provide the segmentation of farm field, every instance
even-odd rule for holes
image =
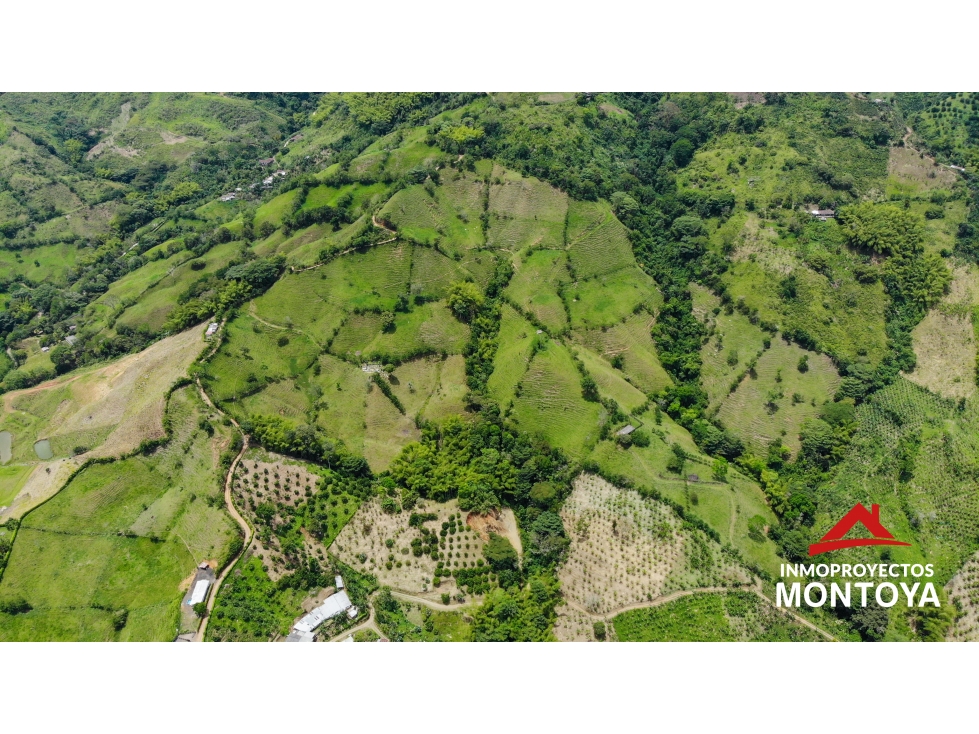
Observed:
[[[412,512],[384,513],[378,500],[374,500],[362,506],[361,510],[339,535],[330,550],[344,562],[359,571],[375,576],[380,584],[436,601],[444,593],[456,594],[462,592],[450,572],[456,568],[483,568],[483,538],[466,524],[466,514],[459,512],[458,501],[439,503],[422,500]],[[424,552],[425,547],[433,547],[425,539],[439,532],[443,524],[451,529],[432,551]],[[412,513],[437,516],[415,526],[409,525]],[[443,542],[445,559],[433,560]],[[436,576],[436,569],[444,569],[446,573]]]
[[[488,388],[492,396],[502,405],[509,405],[515,396],[517,387],[524,375],[529,365],[536,336],[536,329],[524,318],[506,303],[502,308],[501,323],[498,340],[499,345],[494,358],[494,369],[488,381]]]
[[[672,380],[660,363],[650,332],[654,320],[646,314],[641,313],[626,318],[624,322],[606,329],[575,330],[572,335],[574,341],[579,342],[609,361],[618,356],[622,357],[623,364],[622,371],[632,384],[642,391],[648,393],[657,392],[672,384]]]
[[[664,641],[713,642],[726,641],[822,641],[823,637],[749,591],[735,591],[726,593],[707,593],[685,596],[661,606],[629,611],[614,617],[613,624],[618,641],[641,642]]]
[[[506,292],[507,296],[525,312],[530,314],[552,333],[562,333],[568,326],[568,320],[561,294],[562,287],[569,282],[570,278],[567,268],[567,254],[553,250],[537,250],[519,262],[519,268],[511,280]]]
[[[979,270],[974,266],[955,270],[949,294],[925,316],[912,333],[916,362],[915,370],[905,375],[909,380],[947,398],[971,398],[976,393],[976,335],[973,321],[976,307],[979,303]]]
[[[680,521],[666,505],[642,498],[636,491],[620,489],[596,476],[582,475],[574,481],[574,490],[562,509],[562,517],[572,539],[568,559],[558,573],[569,603],[591,614],[605,615],[637,603],[649,601],[674,591],[690,588],[742,585],[749,582],[749,577],[735,562],[722,554],[719,546],[698,531],[682,530]]]
[[[625,227],[617,220],[608,204],[601,202],[573,202],[569,203],[567,230],[568,249],[572,271],[576,279],[586,279],[599,275],[603,275],[636,264]]]
[[[586,280],[580,280],[563,290],[567,300],[573,329],[591,329],[610,326],[622,322],[633,314],[638,314],[642,311],[655,312],[663,302],[652,279],[636,267],[626,267],[610,273],[597,275]]]
[[[816,416],[823,403],[832,400],[841,380],[828,356],[811,352],[777,338],[758,358],[754,373],[750,371],[740,382],[736,390],[723,400],[717,415],[719,420],[734,431],[757,453],[764,452],[772,441],[779,439],[794,454],[800,450],[799,431],[805,420]],[[799,369],[803,359],[807,360],[806,372]]]
[[[169,400],[168,413],[174,432],[167,446],[148,457],[141,456],[83,468],[59,494],[23,518],[7,568],[0,585],[0,599],[24,598],[32,609],[8,626],[9,615],[0,614],[0,638],[19,637],[28,631],[39,639],[60,636],[62,626],[86,631],[103,639],[171,640],[175,633],[182,583],[200,562],[224,563],[236,527],[222,508],[217,461],[218,450],[228,442],[228,432],[222,429],[211,436],[199,427],[199,419],[207,414],[191,387],[178,389]]]
[[[580,376],[566,347],[556,342],[549,340],[533,358],[519,385],[513,413],[520,430],[531,435],[540,435],[573,457],[582,457],[598,439],[603,410],[599,404],[587,402],[582,398]]]
[[[488,205],[489,223],[486,240],[487,247],[515,252],[530,248],[565,249],[564,231],[569,202],[566,194],[546,183],[496,165],[492,171]]]
[[[165,392],[180,378],[204,347],[201,327],[195,327],[156,343],[144,351],[94,369],[89,369],[23,390],[10,392],[2,396],[3,412],[0,418],[0,431],[10,433],[11,457],[0,477],[0,496],[9,497],[0,506],[10,506],[5,515],[18,516],[57,491],[69,472],[87,458],[117,456],[135,450],[143,440],[162,438]],[[47,438],[52,454],[49,460],[41,460],[34,448],[35,442]]]

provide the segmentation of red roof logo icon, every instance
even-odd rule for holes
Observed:
[[[898,541],[880,522],[880,506],[874,503],[869,511],[862,503],[858,503],[835,525],[821,538],[820,542],[810,545],[809,555],[813,556],[830,551],[844,548],[879,545],[910,546],[910,543]],[[844,539],[845,535],[858,523],[862,524],[874,537],[857,539]]]

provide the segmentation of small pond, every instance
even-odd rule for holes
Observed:
[[[34,445],[34,450],[40,460],[49,460],[53,458],[53,453],[49,439],[43,439],[38,441]]]

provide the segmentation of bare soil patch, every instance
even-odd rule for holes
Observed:
[[[888,174],[902,183],[914,185],[924,189],[951,188],[956,180],[956,175],[952,170],[936,165],[934,160],[928,156],[908,147],[895,146],[890,149],[888,164]]]
[[[501,510],[495,510],[491,513],[483,515],[475,513],[469,513],[466,518],[466,523],[484,542],[488,542],[490,533],[500,535],[508,539],[522,557],[522,545],[514,513],[508,507]]]
[[[914,371],[905,376],[913,382],[948,398],[968,398],[976,393],[975,375],[976,343],[972,314],[974,307],[979,300],[979,275],[973,266],[957,268],[954,272],[950,292],[937,307],[931,310],[913,332],[913,345],[917,361]]]

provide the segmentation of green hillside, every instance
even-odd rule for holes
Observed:
[[[694,593],[693,579],[735,579],[772,598],[781,563],[808,559],[808,547],[857,502],[880,504],[884,525],[912,545],[885,558],[933,563],[942,587],[979,551],[974,498],[979,235],[979,194],[972,179],[979,119],[975,94],[515,94],[153,94],[0,94],[0,393],[13,392],[99,364],[111,380],[163,337],[217,325],[188,374],[193,383],[168,398],[165,447],[83,469],[36,509],[20,511],[33,483],[18,467],[39,458],[18,433],[50,429],[57,461],[69,461],[72,447],[58,437],[62,388],[12,397],[0,441],[0,571],[0,639],[157,639],[176,624],[183,555],[175,530],[203,500],[173,500],[194,460],[237,489],[233,501],[257,539],[242,556],[225,554],[231,525],[194,526],[219,560],[237,563],[234,582],[219,592],[210,639],[273,639],[331,587],[337,572],[354,578],[361,616],[323,628],[334,638],[380,610],[378,633],[405,639],[535,640],[570,634],[561,601],[580,599],[582,619],[607,620],[617,639],[810,639],[810,628],[776,614],[752,591]],[[942,613],[925,619],[898,607],[864,618],[802,608],[803,617],[845,639],[939,639],[951,623]],[[98,571],[89,570],[85,548],[57,542],[65,522],[97,544]],[[83,508],[97,476],[106,473],[121,501]],[[594,547],[621,555],[623,582],[589,564]],[[597,476],[610,484],[568,507],[576,478]],[[665,581],[682,575],[688,596],[661,605]],[[233,470],[231,444],[239,426],[250,447]],[[654,564],[627,542],[637,527]],[[868,563],[886,556],[865,548],[845,552]],[[216,484],[206,511],[224,516]],[[145,544],[136,573],[128,541]],[[416,599],[456,606],[434,615]],[[130,505],[153,518],[119,520]],[[106,437],[80,429],[75,433],[96,446]],[[196,404],[197,381],[214,410]],[[647,520],[630,526],[626,504]]]

